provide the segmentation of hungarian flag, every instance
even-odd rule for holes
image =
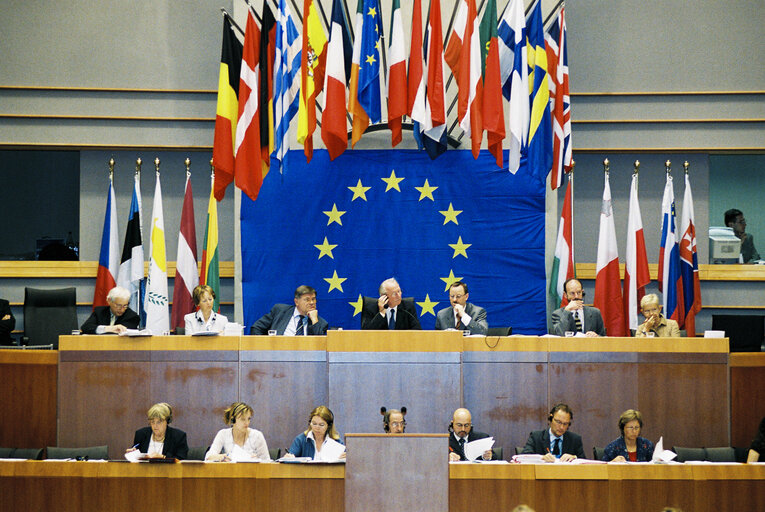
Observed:
[[[545,35],[549,78],[550,104],[552,115],[553,143],[553,161],[551,175],[551,186],[553,190],[558,188],[562,182],[562,174],[571,170],[572,162],[571,127],[569,85],[569,73],[567,57],[567,39],[565,19],[564,14],[565,8],[561,7],[553,23]]]
[[[304,152],[309,163],[313,153],[313,136],[316,126],[316,98],[324,86],[324,77],[327,54],[326,50],[327,39],[317,13],[313,0],[304,0],[301,63],[301,84],[298,114],[297,141],[304,145]]]
[[[227,186],[234,180],[235,166],[235,159],[234,146],[238,113],[238,95],[241,63],[243,50],[242,45],[235,36],[228,17],[224,16],[221,59],[219,77],[213,152],[213,163],[219,178],[216,183],[215,197],[219,200],[223,199]]]
[[[145,295],[146,326],[152,333],[159,335],[170,330],[170,320],[168,302],[167,264],[161,188],[159,171],[157,172],[152,214],[150,242],[150,254],[146,296]]]
[[[199,278],[197,266],[197,250],[192,189],[190,178],[187,174],[178,241],[176,264],[176,272],[174,280],[174,289],[171,319],[171,328],[184,327],[184,316],[189,313],[194,312],[196,308],[193,301],[193,291],[199,282]]]
[[[327,50],[327,63],[324,87],[324,101],[322,117],[321,135],[332,161],[347,149],[347,81],[350,74],[352,47],[348,26],[341,0],[333,0],[330,28],[330,38]]]
[[[663,306],[665,317],[670,318],[678,322],[680,328],[682,329],[684,324],[684,306],[682,280],[680,266],[679,244],[677,238],[675,203],[674,199],[673,178],[668,172],[663,196],[661,217],[662,226],[658,267],[659,290],[663,293]]]
[[[218,234],[217,205],[213,192],[215,187],[215,177],[212,178],[211,185],[211,191],[206,222],[205,233],[203,245],[201,272],[199,281],[201,285],[208,285],[213,289],[215,296],[214,306],[213,310],[219,313],[220,297]]]
[[[645,286],[650,283],[650,277],[645,244],[642,220],[638,199],[638,174],[633,172],[630,192],[624,280],[623,285],[623,294],[625,310],[625,317],[628,322],[628,328],[635,331],[640,323],[638,315],[640,308],[640,301],[645,294]]]
[[[117,284],[130,292],[130,298],[129,307],[139,315],[143,311],[142,297],[145,285],[144,252],[142,242],[142,210],[140,186],[140,173],[136,172],[134,176],[134,187],[122,254]]]
[[[240,74],[239,87],[238,119],[236,128],[235,151],[235,178],[236,186],[242,190],[251,200],[256,200],[262,183],[263,176],[262,171],[260,149],[260,116],[262,109],[259,101],[260,47],[260,31],[255,20],[254,13],[250,7],[248,12],[243,51],[243,56]]]
[[[273,84],[275,52],[276,22],[272,11],[269,6],[268,2],[264,2],[263,7],[261,30],[261,36],[259,48],[259,103],[261,111],[260,120],[260,146],[262,166],[262,176],[264,179],[270,169],[270,155],[274,148],[274,141]]]
[[[575,277],[574,251],[573,244],[573,215],[572,184],[570,179],[567,187],[560,220],[550,280],[550,286],[549,293],[556,307],[563,307],[568,303],[563,286],[567,280]]]
[[[392,144],[394,148],[402,139],[402,118],[407,112],[407,83],[406,54],[400,0],[393,0],[392,7],[389,46],[389,64],[387,89],[388,93],[388,125],[391,131]]]
[[[496,0],[489,0],[480,27],[480,41],[483,84],[482,111],[482,127],[487,133],[488,148],[494,157],[498,166],[503,168],[503,155],[502,142],[505,138],[504,115],[497,33],[497,23]],[[478,157],[474,142],[473,149],[474,157]]]
[[[624,312],[621,290],[621,284],[617,244],[609,180],[608,174],[606,172],[600,219],[598,249],[596,268],[596,279],[594,304],[601,312],[608,336],[626,336]]]
[[[696,333],[695,328],[695,316],[701,309],[700,279],[698,269],[697,246],[692,193],[688,174],[685,174],[685,189],[681,227],[681,238],[679,248],[681,273],[683,288],[684,318],[684,327],[687,332],[688,336],[694,337]]]
[[[108,292],[116,286],[120,263],[116,209],[116,202],[111,175],[110,180],[100,248],[99,262],[96,279],[93,303],[93,308],[108,305],[107,298]]]

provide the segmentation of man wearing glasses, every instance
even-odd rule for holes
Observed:
[[[459,408],[454,412],[452,421],[449,426],[450,435],[449,438],[449,461],[464,461],[468,460],[465,454],[464,445],[469,442],[489,437],[488,434],[472,430],[472,417],[470,411],[465,408]],[[490,460],[494,459],[492,450],[487,450],[479,457],[485,460]]]
[[[589,337],[607,336],[600,309],[583,305],[584,293],[581,283],[576,279],[571,278],[564,283],[564,291],[569,302],[566,306],[555,310],[551,315],[552,325],[551,334],[562,336],[570,332],[569,336],[580,332]]]
[[[95,307],[92,313],[82,326],[81,330],[83,334],[101,334],[110,333],[119,334],[124,332],[128,329],[134,329],[138,328],[140,319],[137,313],[131,310],[128,306],[130,298],[130,293],[127,289],[120,287],[114,287],[108,293],[107,298],[108,306],[103,306]]]
[[[734,208],[726,211],[724,215],[724,219],[725,225],[732,228],[735,236],[742,240],[740,260],[743,263],[753,263],[760,259],[760,255],[755,248],[752,235],[746,233],[746,228],[747,224],[743,214],[740,210]]]
[[[585,458],[581,436],[568,431],[573,419],[573,413],[570,407],[564,403],[559,403],[552,408],[548,417],[549,427],[548,429],[531,432],[522,453],[527,454],[537,454],[542,455],[545,462],[555,462],[556,458],[563,462],[569,462],[579,458]]]
[[[486,335],[488,328],[485,309],[467,302],[469,297],[467,285],[461,281],[456,281],[449,287],[449,299],[452,306],[443,309],[438,312],[435,325],[436,330],[454,329],[461,330],[466,330],[473,334]]]

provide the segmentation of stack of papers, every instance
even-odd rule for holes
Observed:
[[[127,329],[127,330],[119,334],[119,336],[137,337],[152,336],[152,332],[148,329],[138,330],[140,329]]]

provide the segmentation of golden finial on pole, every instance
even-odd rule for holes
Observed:
[[[136,175],[140,175],[141,171],[142,161],[141,157],[137,158],[136,163],[135,173]]]
[[[108,164],[109,168],[109,175],[111,181],[113,178],[113,176],[115,161],[113,157],[109,160]]]
[[[610,162],[608,158],[607,158],[603,160],[604,172],[607,174],[609,174],[610,170]]]
[[[186,170],[186,175],[188,179],[190,176],[190,159],[187,157],[184,161],[185,166]]]
[[[670,160],[666,160],[665,163],[665,171],[668,175],[671,174],[671,164]]]
[[[155,167],[155,171],[158,175],[159,174],[160,160],[158,157],[155,157],[154,162]]]
[[[687,176],[689,169],[689,163],[687,160],[683,163],[684,172]]]
[[[638,174],[639,172],[640,165],[640,161],[638,160],[637,159],[634,163],[634,174]]]
[[[213,159],[211,158],[209,162],[210,163],[211,173],[211,178],[214,178],[215,172],[215,168],[213,163]]]
[[[575,160],[572,159],[571,164],[571,168],[568,172],[570,173],[568,174],[573,174],[575,166]]]

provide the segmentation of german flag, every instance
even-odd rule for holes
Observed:
[[[218,201],[223,199],[227,187],[234,179],[234,146],[238,113],[238,94],[243,47],[235,35],[228,18],[224,16],[222,47],[214,137],[213,156],[213,162],[216,172],[214,195]]]
[[[260,139],[262,167],[262,174],[264,179],[270,168],[270,155],[274,147],[273,89],[273,68],[275,57],[275,42],[276,22],[268,3],[264,3],[262,18],[259,65],[260,69],[259,79],[260,83],[259,89],[261,110],[260,121]]]

